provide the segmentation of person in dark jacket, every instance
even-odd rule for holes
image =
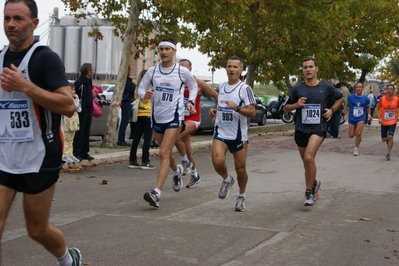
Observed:
[[[73,142],[73,155],[79,160],[92,160],[95,158],[89,155],[89,146],[90,128],[92,120],[92,104],[93,98],[97,95],[93,95],[92,90],[92,82],[91,78],[93,74],[93,68],[91,63],[85,63],[81,65],[80,70],[81,76],[75,81],[74,85],[76,93],[81,101],[82,109],[79,115],[79,119],[80,129],[76,131],[75,136]]]
[[[130,146],[130,144],[125,141],[126,128],[129,122],[129,115],[131,107],[132,107],[131,104],[134,100],[134,94],[136,86],[133,82],[133,81],[130,77],[131,68],[128,65],[128,74],[124,90],[120,107],[121,107],[121,120],[118,135],[117,145],[120,146]]]

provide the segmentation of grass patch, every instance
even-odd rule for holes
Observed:
[[[248,134],[251,135],[259,135],[270,134],[279,132],[283,132],[293,130],[295,129],[294,123],[286,123],[282,124],[274,125],[272,126],[268,125],[260,127],[250,127],[248,131]]]

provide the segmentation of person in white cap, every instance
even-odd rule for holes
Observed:
[[[160,164],[158,170],[158,177],[156,187],[143,195],[144,200],[154,207],[159,207],[159,203],[163,186],[168,174],[170,166],[174,172],[172,187],[176,192],[180,191],[183,186],[182,176],[183,174],[183,165],[171,164],[172,150],[179,135],[183,129],[184,111],[186,107],[189,113],[195,113],[195,99],[197,95],[198,86],[196,81],[188,69],[177,64],[174,60],[176,53],[176,43],[174,39],[170,38],[166,38],[161,40],[158,46],[158,53],[162,62],[148,69],[140,83],[138,89],[138,96],[142,99],[151,99],[152,106],[151,119],[151,124],[155,134],[159,148],[159,152]],[[189,90],[188,103],[184,106],[184,85],[188,86]]]

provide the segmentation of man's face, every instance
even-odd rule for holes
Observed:
[[[30,16],[30,11],[28,7],[22,2],[16,3],[10,3],[6,4],[4,11],[4,31],[11,45],[18,46],[24,44],[27,40],[33,36],[33,33],[37,26],[39,21],[38,18],[32,19]]]
[[[175,50],[169,46],[160,46],[158,49],[160,58],[162,62],[163,63],[167,63],[174,60],[174,56],[176,52],[176,50]]]
[[[191,73],[191,68],[189,62],[187,61],[180,61],[179,64],[184,67],[186,67]]]
[[[234,80],[239,80],[239,78],[243,70],[240,64],[240,61],[238,60],[234,60],[230,59],[227,63],[226,70],[228,78]]]
[[[315,66],[314,61],[310,60],[303,62],[303,74],[306,80],[307,79],[312,79],[316,78],[318,70],[318,68],[319,67]]]
[[[355,92],[357,95],[361,95],[363,91],[363,84],[359,83],[357,83],[355,88]]]
[[[385,91],[388,96],[393,96],[394,94],[394,88],[391,86],[387,86],[389,87],[386,87]]]

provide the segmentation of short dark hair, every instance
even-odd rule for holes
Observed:
[[[386,88],[391,87],[395,90],[395,86],[392,84],[388,84],[387,83]]]
[[[92,70],[92,64],[90,63],[83,63],[80,68],[80,71],[82,75],[87,75],[89,72],[90,71]]]
[[[313,57],[307,57],[303,60],[304,61],[302,62],[313,61],[315,66],[318,66],[316,59]]]
[[[163,41],[174,43],[172,44],[176,45],[176,40],[173,38],[163,38],[163,40],[162,38],[160,42],[164,42]]]
[[[146,69],[142,69],[144,70],[141,70],[137,78],[137,82],[136,80],[137,85],[137,87],[140,83],[145,74],[146,74],[147,70]]]
[[[189,66],[192,67],[192,64],[190,60],[186,59],[182,59],[178,61],[181,62],[188,62]]]
[[[363,82],[358,81],[358,82],[355,83],[353,87],[355,88],[357,85],[358,84],[362,84],[363,88],[364,86]]]
[[[6,0],[5,3],[4,8],[7,4],[12,3],[19,3],[21,2],[25,4],[29,9],[31,14],[31,18],[34,19],[38,17],[38,10],[36,2],[33,0]]]
[[[242,58],[238,58],[240,57],[233,55],[235,56],[230,56],[232,57],[228,58],[228,62],[230,60],[236,60],[240,61],[240,67],[243,68],[243,63],[241,59]]]

